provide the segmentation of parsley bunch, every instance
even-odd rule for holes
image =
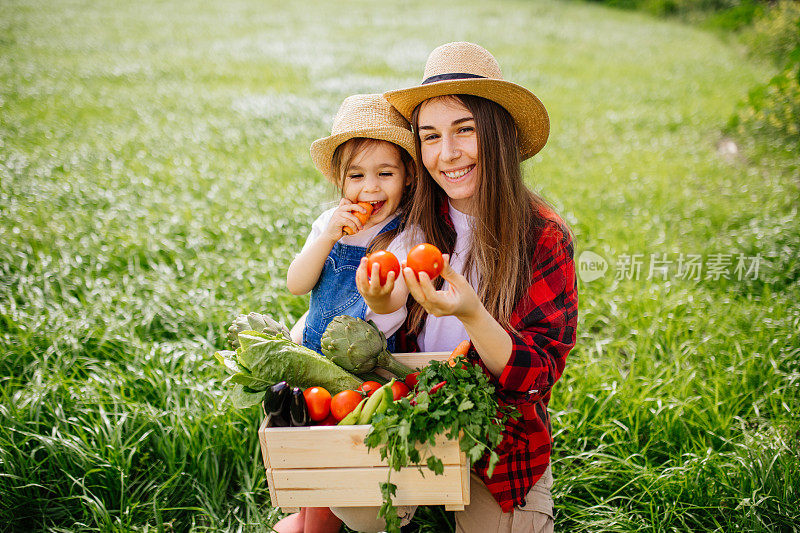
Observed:
[[[499,458],[494,449],[502,440],[503,420],[509,416],[519,416],[511,407],[500,409],[496,398],[494,387],[479,366],[465,362],[463,358],[457,358],[451,363],[434,361],[419,372],[416,396],[412,399],[406,397],[392,403],[384,413],[375,417],[364,442],[368,448],[379,448],[381,456],[389,464],[389,479],[381,485],[383,500],[379,515],[385,519],[389,533],[399,531],[400,521],[391,500],[398,487],[390,482],[392,471],[410,465],[420,465],[423,458],[417,446],[427,443],[433,446],[436,436],[444,433],[450,439],[459,438],[460,448],[473,464],[489,451],[489,473],[490,477]],[[442,460],[430,454],[424,462],[437,475],[444,473]]]

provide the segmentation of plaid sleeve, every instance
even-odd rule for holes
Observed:
[[[577,287],[573,257],[574,253],[572,239],[567,229],[557,222],[550,222],[541,234],[536,246],[535,260],[531,285],[513,312],[511,322],[518,332],[509,331],[513,342],[511,358],[498,379],[500,391],[513,403],[517,401],[536,401],[544,396],[559,378],[564,370],[567,355],[575,344],[578,306]]]

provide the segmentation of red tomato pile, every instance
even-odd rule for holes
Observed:
[[[381,384],[376,381],[366,381],[356,390],[345,390],[331,397],[330,393],[322,387],[309,387],[303,392],[310,419],[320,426],[335,426],[341,420],[353,411],[364,398],[371,396],[373,392],[381,388]],[[392,398],[396,401],[410,393],[417,384],[417,377],[420,372],[413,372],[406,377],[405,381],[395,381],[392,385]]]
[[[303,393],[311,420],[318,425],[335,425],[356,408],[365,396],[371,396],[373,392],[380,388],[381,384],[375,381],[365,381],[357,391],[351,390],[344,390],[331,397],[327,390],[321,387],[311,387],[307,389]],[[392,386],[393,400],[397,400],[409,394],[412,387],[401,381],[395,381]],[[419,372],[408,375],[415,376]]]

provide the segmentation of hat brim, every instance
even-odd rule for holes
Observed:
[[[528,159],[540,151],[548,141],[550,127],[549,117],[543,104],[533,93],[521,86],[508,81],[488,78],[469,78],[443,81],[385,92],[384,96],[409,122],[414,109],[425,100],[440,96],[459,94],[467,94],[481,97],[495,102],[503,107],[512,115],[519,133],[519,144],[521,160]]]
[[[403,149],[416,161],[414,137],[411,131],[398,127],[385,127],[383,128],[367,128],[352,130],[333,135],[314,141],[310,148],[312,160],[319,171],[335,184],[338,182],[332,174],[332,168],[331,164],[333,155],[336,149],[342,144],[353,138],[366,138],[386,141],[397,145]]]

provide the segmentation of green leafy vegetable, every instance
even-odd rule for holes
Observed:
[[[229,397],[234,407],[241,409],[247,408],[260,403],[264,396],[264,391],[254,391],[240,384],[235,384]]]
[[[399,532],[399,520],[391,498],[397,487],[391,483],[391,471],[410,465],[418,465],[424,462],[417,446],[427,443],[433,446],[437,435],[444,434],[451,439],[459,439],[459,445],[471,462],[476,462],[485,453],[489,453],[489,472],[490,477],[499,457],[493,450],[502,440],[503,420],[510,416],[519,416],[512,407],[500,408],[494,393],[494,387],[479,366],[468,364],[451,366],[444,362],[434,362],[420,371],[417,387],[418,393],[412,400],[407,397],[392,403],[383,414],[374,416],[371,428],[365,439],[365,444],[370,448],[379,448],[381,457],[388,462],[390,475],[386,483],[380,484],[384,501],[378,514],[385,519],[388,532]],[[427,467],[437,475],[442,473],[444,469],[441,459],[431,455],[424,460]],[[427,392],[438,388],[434,394]]]
[[[236,334],[239,347],[235,352],[229,350],[217,351],[213,357],[223,365],[230,376],[226,382],[234,385],[231,395],[231,400],[236,408],[244,408],[259,404],[267,388],[278,381],[287,381],[298,387],[320,386],[334,394],[346,389],[356,389],[363,383],[360,379],[344,370],[328,359],[312,350],[296,344],[286,338],[280,330],[274,334],[245,330]]]

